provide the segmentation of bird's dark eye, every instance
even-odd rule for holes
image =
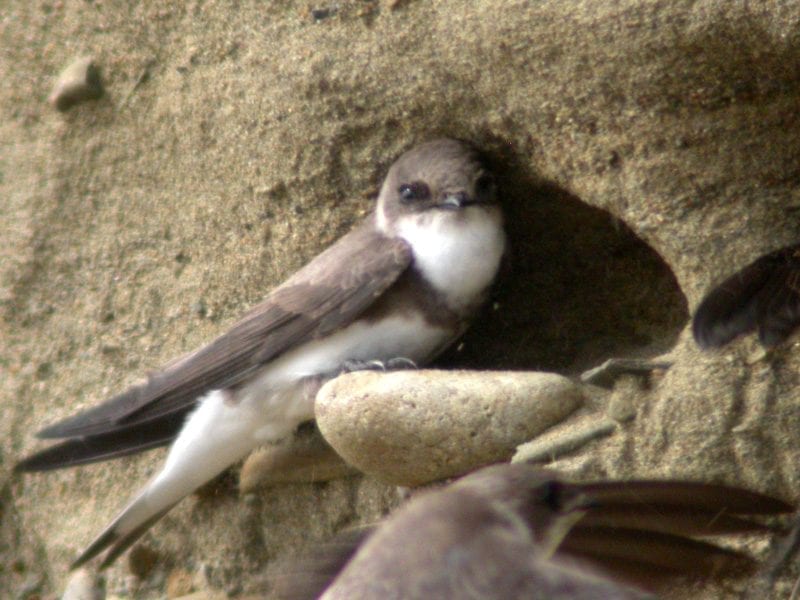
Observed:
[[[402,201],[406,203],[430,199],[431,195],[429,187],[424,182],[416,181],[411,183],[402,185],[398,188],[398,192]]]
[[[483,173],[477,180],[475,184],[475,191],[477,198],[481,201],[487,201],[491,200],[495,192],[495,181],[493,176],[488,173]]]
[[[541,494],[540,500],[549,508],[555,511],[560,510],[562,502],[562,487],[560,483],[555,481],[550,481],[543,485],[540,490]]]

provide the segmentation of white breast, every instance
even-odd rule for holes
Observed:
[[[404,217],[399,220],[395,232],[409,243],[413,250],[415,263],[427,280],[441,293],[445,294],[451,307],[456,308],[473,303],[482,292],[491,284],[497,273],[506,242],[499,211],[488,210],[484,207],[471,206],[459,212],[442,211]]]
[[[260,441],[277,439],[288,434],[298,423],[314,418],[313,407],[314,395],[303,394],[302,383],[306,378],[317,376],[330,377],[337,374],[346,360],[365,361],[377,360],[386,361],[396,358],[407,358],[418,364],[425,364],[450,340],[453,331],[428,324],[421,315],[391,316],[376,322],[357,321],[329,336],[302,344],[271,362],[254,378],[236,392],[236,404],[253,413],[249,419],[257,430]]]

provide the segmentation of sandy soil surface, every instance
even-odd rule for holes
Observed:
[[[0,587],[19,598],[54,597],[64,588],[69,562],[161,462],[163,452],[68,471],[24,477],[12,474],[13,462],[39,446],[32,433],[49,422],[96,403],[167,361],[213,338],[281,280],[368,213],[387,165],[414,143],[442,135],[469,139],[485,149],[497,167],[514,251],[511,274],[499,284],[495,306],[441,364],[473,368],[544,368],[571,375],[614,355],[655,356],[670,350],[674,368],[642,387],[625,387],[638,416],[609,438],[591,444],[557,465],[582,475],[677,476],[745,484],[790,498],[799,498],[800,356],[793,345],[770,360],[755,360],[752,339],[721,352],[700,354],[685,329],[691,311],[711,283],[766,251],[800,238],[800,6],[793,2],[730,2],[723,0],[444,1],[236,2],[201,1],[128,3],[43,0],[7,2],[0,15],[0,508]],[[365,478],[280,486],[239,499],[233,475],[177,507],[142,540],[161,560],[151,576],[137,582],[124,558],[107,573],[109,596],[177,596],[197,588],[233,595],[261,593],[282,562],[345,525],[374,520],[399,501],[395,490]],[[106,95],[60,114],[46,101],[61,69],[86,54],[99,66]]]

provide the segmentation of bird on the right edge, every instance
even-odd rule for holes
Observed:
[[[275,592],[279,598],[366,599],[491,598],[516,599],[597,599],[616,600],[652,597],[653,591],[676,578],[703,580],[720,576],[742,576],[754,572],[756,564],[751,556],[694,537],[768,532],[775,529],[752,517],[767,517],[791,512],[793,507],[782,500],[736,487],[674,480],[603,481],[592,483],[570,483],[556,473],[526,463],[489,466],[440,489],[420,493],[375,527],[354,532],[298,562],[276,581]]]
[[[739,336],[757,330],[759,340],[764,347],[771,348],[783,343],[800,324],[800,244],[794,244],[763,255],[726,279],[707,294],[700,304],[693,318],[692,329],[694,337],[700,347],[706,349],[724,346]]]

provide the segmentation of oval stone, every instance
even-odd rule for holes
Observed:
[[[553,373],[529,372],[410,370],[390,372],[363,371],[345,374],[325,384],[317,395],[315,409],[319,429],[330,444],[345,460],[362,471],[392,484],[414,486],[461,474],[488,463],[509,460],[517,447],[562,420],[582,404],[583,397],[579,386],[565,377]]]

